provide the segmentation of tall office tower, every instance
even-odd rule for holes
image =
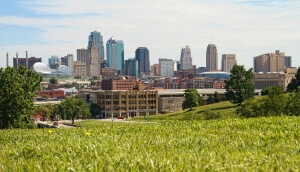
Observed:
[[[286,68],[291,68],[292,66],[292,56],[285,56],[284,59]]]
[[[218,57],[217,48],[214,44],[210,44],[207,46],[206,57],[206,67],[208,71],[214,71],[218,70]]]
[[[155,76],[159,76],[159,64],[155,64],[151,65],[151,75]]]
[[[253,63],[254,68],[254,72],[256,73],[260,72],[265,73],[272,72],[280,72],[284,71],[286,67],[285,62],[285,55],[278,50],[276,50],[275,53],[269,53],[254,57],[253,59],[254,65]]]
[[[233,66],[237,64],[236,55],[234,54],[223,54],[222,56],[222,60],[221,65],[222,63],[221,70],[225,72],[230,72],[230,71],[233,67]]]
[[[138,78],[138,61],[136,59],[132,58],[131,59],[125,60],[125,75],[128,76],[136,76],[134,77]]]
[[[66,54],[68,55],[64,57],[64,65],[68,66],[68,67],[74,71],[74,58],[72,54]]]
[[[61,56],[60,62],[61,60],[61,65],[65,65],[65,58],[66,56],[62,57]]]
[[[77,61],[84,62],[86,62],[88,58],[88,53],[89,55],[88,50],[89,49],[80,48],[82,49],[77,49]]]
[[[184,47],[186,48],[182,48],[181,52],[180,63],[180,68],[181,72],[183,70],[193,69],[192,62],[191,51],[189,47],[189,46]]]
[[[100,75],[100,63],[98,55],[98,49],[95,45],[95,42],[93,41],[91,46],[88,47],[88,54],[89,52],[87,63],[86,61],[87,69],[87,76],[90,77],[95,77],[95,76],[99,77]]]
[[[138,62],[138,74],[141,75],[142,75],[142,73],[146,75],[150,75],[150,67],[149,54],[149,50],[145,47],[140,47],[136,49],[135,54],[135,58]]]
[[[159,61],[159,68],[160,76],[169,77],[174,77],[174,64],[172,59],[160,58]]]
[[[58,56],[54,55],[53,56],[52,55],[50,59],[49,57],[48,64],[51,69],[56,69],[61,65],[60,58]]]
[[[119,75],[123,69],[124,67],[124,46],[123,41],[116,40],[116,39],[112,37],[107,41],[106,46],[106,54],[107,62],[109,66],[109,67],[113,68],[117,70],[117,74]]]
[[[95,41],[95,45],[98,49],[98,54],[100,63],[105,59],[104,56],[104,47],[103,40],[102,36],[100,32],[94,31],[95,32],[91,32],[89,36],[88,46],[92,46],[93,39]]]

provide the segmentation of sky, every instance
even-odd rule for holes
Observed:
[[[253,68],[253,57],[278,50],[293,58],[292,66],[296,67],[300,66],[300,0],[294,0],[183,0],[65,0],[1,0],[0,13],[0,67],[6,67],[6,53],[9,53],[9,65],[12,66],[12,59],[18,51],[19,57],[24,58],[26,49],[30,57],[42,57],[42,62],[46,64],[53,54],[62,57],[72,53],[76,61],[76,49],[87,48],[89,33],[95,31],[99,31],[103,37],[104,46],[109,38],[113,36],[118,40],[123,40],[125,60],[135,56],[135,50],[139,47],[147,47],[150,52],[150,64],[158,63],[158,58],[166,58],[176,60],[180,59],[181,49],[186,46],[190,47],[194,65],[198,67],[205,66],[206,62],[206,51],[207,45],[212,43],[217,46],[219,66],[221,69],[221,54],[236,54],[238,64],[249,68]]]

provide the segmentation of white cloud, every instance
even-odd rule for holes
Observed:
[[[2,47],[0,53],[5,55],[6,51],[14,52],[27,50],[37,52],[36,56],[49,57],[54,54],[63,56],[70,52],[76,55],[76,49],[86,47],[89,33],[94,30],[100,31],[103,36],[104,45],[111,35],[124,41],[125,47],[125,59],[134,57],[134,50],[140,46],[146,46],[150,49],[151,63],[157,63],[159,58],[166,58],[179,59],[181,48],[188,44],[191,48],[194,63],[198,66],[205,66],[205,53],[207,44],[211,42],[217,45],[219,56],[224,53],[237,53],[238,64],[243,64],[247,67],[252,67],[252,60],[254,56],[279,49],[285,51],[287,55],[299,56],[296,43],[300,40],[299,30],[300,26],[300,3],[296,1],[273,1],[263,5],[261,0],[251,3],[244,1],[206,1],[188,0],[184,1],[178,0],[116,0],[110,1],[88,0],[84,1],[76,0],[30,0],[24,1],[25,7],[30,8],[42,17],[0,16],[0,24],[7,25],[29,26],[44,30],[38,37],[51,43],[50,45],[29,46],[25,45]],[[294,58],[294,65],[300,65],[300,60]]]

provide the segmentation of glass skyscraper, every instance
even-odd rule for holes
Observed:
[[[150,67],[149,54],[149,50],[145,47],[140,47],[136,49],[135,54],[135,58],[138,62],[138,73],[140,76],[142,72],[143,73],[147,75],[150,75]]]
[[[117,71],[119,75],[122,70],[123,70],[124,66],[124,46],[123,41],[117,40],[115,38],[111,37],[107,42],[106,45],[106,54],[107,62],[110,68],[115,68]]]
[[[88,46],[91,47],[92,45],[93,39],[95,42],[95,44],[98,49],[98,55],[99,53],[98,57],[100,61],[100,62],[104,61],[104,49],[103,40],[102,36],[100,32],[94,31],[95,32],[91,32],[91,34],[89,36]]]
[[[125,60],[125,75],[128,76],[136,76],[134,77],[138,78],[138,61],[136,59],[132,58],[131,59]]]
[[[55,69],[59,67],[61,64],[60,58],[58,56],[54,55],[52,56],[50,56],[52,57],[48,59],[48,64],[51,69]]]

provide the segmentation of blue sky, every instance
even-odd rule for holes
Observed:
[[[218,47],[219,67],[221,69],[221,54],[236,53],[238,64],[243,64],[248,68],[253,67],[253,57],[264,53],[273,52],[278,49],[293,57],[293,66],[300,67],[300,51],[299,47],[300,35],[300,1],[294,0],[279,0],[275,1],[269,0],[192,0],[113,0],[109,1],[95,0],[2,0],[0,8],[0,58],[0,67],[6,67],[5,56],[8,51],[10,59],[9,64],[12,65],[12,59],[18,51],[20,57],[25,57],[26,49],[31,56],[42,57],[43,63],[47,64],[47,59],[53,55],[64,56],[68,54],[73,54],[76,61],[76,49],[87,47],[89,33],[96,30],[102,33],[104,43],[112,36],[124,41],[125,53],[125,59],[133,58],[135,49],[141,46],[146,46],[150,51],[150,64],[157,63],[159,58],[170,58],[174,60],[179,60],[182,47],[190,46],[194,64],[198,67],[205,66],[205,58],[206,48],[209,43],[213,43]]]

